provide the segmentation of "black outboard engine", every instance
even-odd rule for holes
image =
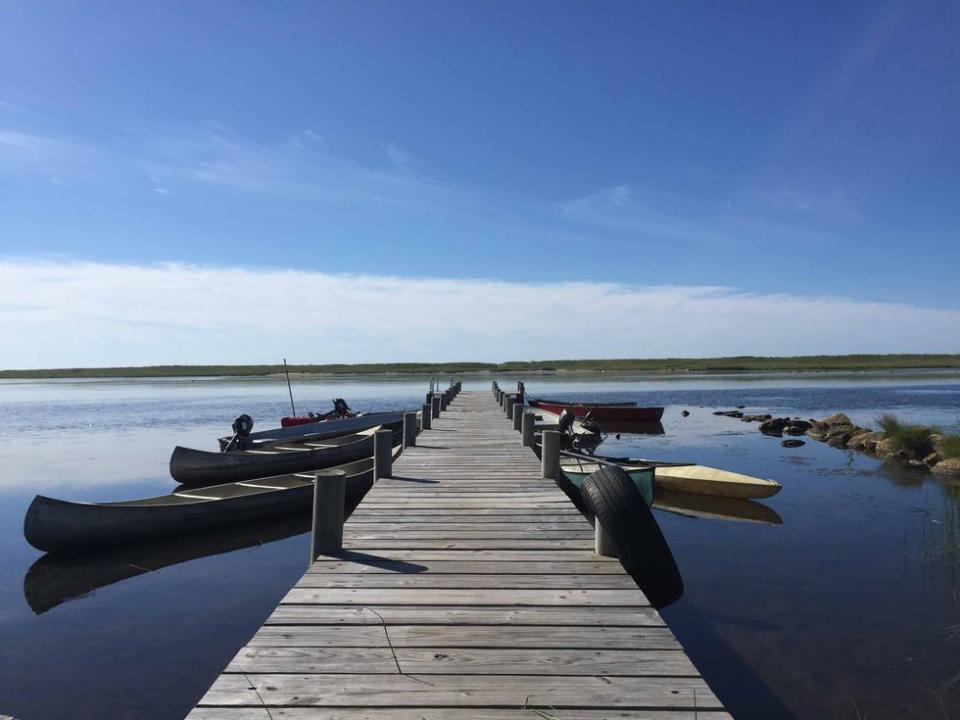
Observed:
[[[346,417],[350,415],[351,409],[343,398],[338,398],[334,400],[334,414],[338,417]]]
[[[241,438],[247,437],[252,431],[254,423],[251,417],[246,414],[242,414],[233,421],[232,428],[235,434]]]
[[[562,435],[572,434],[571,432],[575,417],[573,413],[566,409],[564,409],[560,414],[558,420],[558,426],[557,428]]]
[[[222,452],[228,452],[242,445],[242,440],[249,436],[252,431],[254,423],[251,417],[246,414],[241,414],[232,422],[232,428],[234,435],[232,439],[222,448]]]

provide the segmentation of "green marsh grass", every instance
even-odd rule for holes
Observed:
[[[889,439],[893,440],[897,447],[908,452],[913,456],[922,458],[934,451],[930,435],[939,431],[936,427],[929,426],[905,424],[892,414],[887,414],[878,418],[878,423]]]
[[[439,363],[314,364],[290,365],[289,372],[327,374],[388,374],[471,373],[481,372],[502,373],[535,373],[565,371],[625,373],[630,372],[767,372],[846,371],[928,369],[960,369],[960,354],[898,354],[876,355],[857,354],[780,357],[748,356],[713,358],[672,358],[512,361],[497,363],[462,361]],[[283,373],[283,365],[162,365],[164,366],[0,370],[0,379],[67,378],[175,377],[228,376],[261,376]]]

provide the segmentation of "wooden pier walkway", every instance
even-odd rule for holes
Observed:
[[[344,526],[344,552],[314,562],[244,649],[238,653],[189,716],[190,720],[377,720],[505,720],[514,718],[686,720],[730,718],[658,614],[617,561],[593,554],[593,529],[554,482],[540,478],[540,465],[488,393],[463,392],[393,465],[393,478],[379,480]]]

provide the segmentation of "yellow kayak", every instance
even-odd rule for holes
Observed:
[[[632,459],[626,460],[617,459],[613,460],[628,473],[646,470],[651,467],[655,468],[654,484],[656,491],[663,490],[709,496],[746,499],[768,498],[780,491],[781,485],[774,481],[696,464],[679,464],[645,460]],[[600,468],[600,464],[587,462],[574,458],[561,458],[561,469],[589,474]]]

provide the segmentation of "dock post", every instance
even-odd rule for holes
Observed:
[[[343,544],[343,526],[344,522],[346,471],[338,469],[319,470],[315,475],[310,563],[314,562],[319,555],[332,555],[341,551]]]
[[[374,482],[380,479],[392,477],[392,469],[393,431],[388,429],[383,429],[375,432],[374,437]]]
[[[512,411],[513,429],[517,431],[521,430],[522,415],[524,410],[524,404],[516,400],[512,406]]]
[[[595,554],[606,557],[617,557],[617,553],[612,540],[609,535],[602,527],[599,518],[594,518],[595,542]]]
[[[423,430],[427,430],[431,429],[432,423],[432,404],[423,404],[421,412],[421,426]]]
[[[440,410],[444,412],[447,408],[449,400],[449,396],[447,392],[440,393]]]
[[[433,393],[432,391],[426,393],[425,400],[426,403],[430,403],[432,401]]]
[[[403,416],[403,448],[411,447],[416,445],[417,427],[417,416],[416,412],[405,412]]]
[[[533,447],[534,443],[534,436],[536,417],[532,412],[521,411],[521,445],[524,447]]]
[[[560,432],[556,430],[545,430],[542,434],[541,462],[542,478],[556,480],[559,475],[559,456],[561,436]]]
[[[440,400],[439,396],[435,395],[432,399],[431,407],[432,417],[435,418],[439,418],[440,414]]]

